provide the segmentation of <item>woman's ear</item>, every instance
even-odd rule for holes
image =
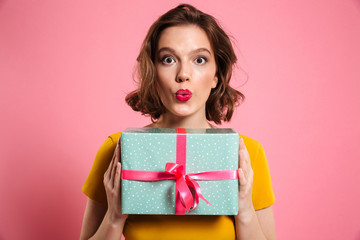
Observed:
[[[215,75],[212,86],[212,88],[215,88],[217,86],[218,80],[218,79],[217,75]]]

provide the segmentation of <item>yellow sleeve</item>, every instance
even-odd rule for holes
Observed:
[[[253,186],[252,195],[253,203],[255,210],[262,209],[271,206],[275,202],[275,198],[272,186],[271,178],[268,163],[266,158],[264,149],[260,143],[258,143],[256,154],[251,164],[254,172],[253,181]]]
[[[95,158],[93,165],[89,174],[82,188],[83,193],[93,200],[103,204],[107,206],[107,201],[106,194],[103,182],[103,177],[112,159],[113,155],[120,133],[111,135],[107,138],[98,151]]]

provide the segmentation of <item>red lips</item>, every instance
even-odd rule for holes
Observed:
[[[181,89],[177,91],[175,95],[176,95],[177,100],[182,101],[180,102],[185,102],[189,100],[192,96],[192,92],[190,90],[186,89]]]

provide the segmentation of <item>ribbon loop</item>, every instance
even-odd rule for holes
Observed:
[[[177,176],[179,175],[180,176],[184,175],[184,168],[182,164],[178,164],[170,162],[167,162],[165,168],[165,172],[172,173],[170,174],[175,174]]]
[[[199,202],[199,198],[203,199],[206,203],[211,205],[202,195],[200,186],[190,175],[184,174],[184,168],[182,164],[172,163],[166,163],[165,169],[165,173],[166,172],[175,176],[176,178],[176,190],[179,194],[180,199],[183,206],[188,212],[192,210],[196,209],[197,206]]]

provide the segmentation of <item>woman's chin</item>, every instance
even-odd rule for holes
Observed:
[[[182,108],[180,109],[174,109],[173,111],[169,112],[173,117],[181,118],[185,118],[190,117],[196,115],[196,111],[193,110],[195,109],[186,108]]]
[[[185,117],[189,116],[193,114],[193,110],[190,108],[186,106],[180,106],[180,107],[172,109],[171,114],[177,117]]]
[[[183,112],[172,112],[171,115],[173,118],[185,118],[190,116],[192,115],[188,112],[181,111]]]

